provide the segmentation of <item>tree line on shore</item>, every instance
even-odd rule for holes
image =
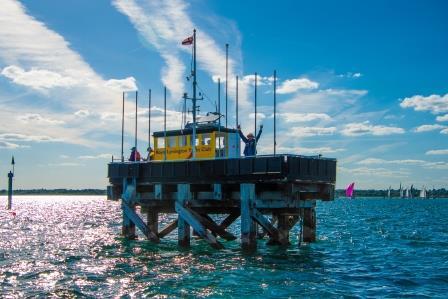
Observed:
[[[12,194],[19,195],[106,195],[106,189],[66,189],[62,188],[58,189],[45,189],[22,189],[14,190]],[[387,197],[387,190],[381,190],[369,189],[367,190],[355,190],[355,197]],[[444,188],[439,189],[435,189],[427,190],[427,198],[448,198],[448,190]],[[335,197],[345,197],[345,189],[337,189],[335,192]],[[395,198],[400,197],[399,190],[391,190],[391,197]],[[412,197],[419,197],[420,190],[414,189],[412,191]],[[0,195],[7,195],[7,190],[2,189],[4,190],[0,190]]]
[[[355,197],[387,197],[388,190],[381,190],[370,189],[366,190],[355,190]],[[448,190],[444,188],[438,189],[431,189],[426,191],[427,198],[448,198]],[[338,189],[334,192],[336,197],[345,197],[345,189]],[[416,189],[410,190],[410,197],[418,198],[420,194],[420,190]],[[391,198],[400,198],[400,189],[391,190]]]

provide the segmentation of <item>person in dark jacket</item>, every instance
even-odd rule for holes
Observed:
[[[245,144],[244,153],[245,156],[255,156],[257,152],[256,150],[256,146],[259,139],[262,133],[263,125],[260,125],[260,128],[258,133],[256,137],[251,133],[247,134],[247,138],[241,131],[240,125],[239,124],[237,128],[241,139],[242,139]]]
[[[135,147],[132,147],[131,150],[131,154],[129,158],[129,161],[140,161],[141,159],[140,153],[138,151]]]

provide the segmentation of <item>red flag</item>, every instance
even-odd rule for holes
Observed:
[[[188,37],[182,41],[182,45],[189,45],[193,44],[193,36],[189,36],[191,37]]]

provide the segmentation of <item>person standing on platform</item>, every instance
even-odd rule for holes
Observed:
[[[243,152],[245,156],[254,156],[257,154],[256,147],[258,141],[262,133],[263,125],[260,125],[260,128],[258,133],[256,137],[256,139],[252,132],[248,134],[246,138],[242,132],[239,124],[237,128],[240,137],[243,141],[245,144],[244,152]]]
[[[140,161],[141,159],[141,158],[140,154],[136,148],[137,147],[132,147],[131,150],[131,154],[129,158],[129,161]]]

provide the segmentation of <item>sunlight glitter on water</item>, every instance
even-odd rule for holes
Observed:
[[[121,212],[119,203],[106,201],[103,197],[79,196],[38,196],[16,196],[13,205],[16,217],[5,211],[0,211],[0,289],[4,297],[77,297],[81,296],[104,297],[117,297],[128,295],[132,297],[153,296],[160,298],[184,296],[190,297],[298,297],[337,297],[346,295],[379,297],[411,295],[443,298],[448,290],[448,227],[441,225],[448,218],[448,200],[408,200],[358,199],[354,201],[340,200],[318,204],[318,242],[297,247],[297,238],[291,237],[292,245],[286,249],[268,246],[261,240],[257,253],[245,256],[239,248],[239,240],[223,242],[226,249],[219,251],[211,249],[204,241],[193,239],[190,251],[178,249],[175,233],[163,239],[161,244],[155,245],[141,238],[136,241],[127,241],[120,237]],[[237,234],[239,223],[231,227]],[[165,223],[173,218],[163,217]]]

